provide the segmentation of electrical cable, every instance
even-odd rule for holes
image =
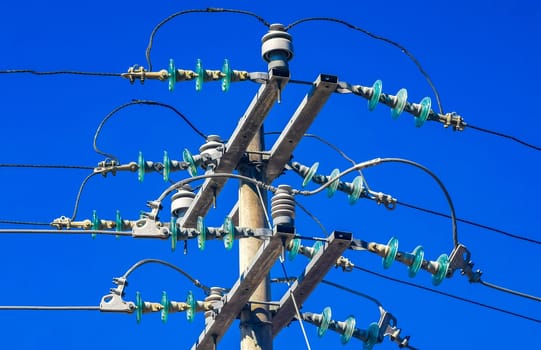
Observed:
[[[299,308],[296,301],[291,289],[291,282],[290,284],[289,279],[285,266],[284,259],[281,255],[280,260],[281,266],[284,274],[285,280],[288,286],[288,290],[290,294],[295,310],[304,338],[306,345],[308,350],[311,350],[310,342],[309,341],[304,325],[303,319],[300,313]]]
[[[354,266],[353,268],[376,276],[382,278],[398,283],[438,294],[458,300],[489,309],[510,315],[541,324],[541,319],[534,318],[511,311],[500,308],[455,295],[438,290],[427,287],[398,279],[375,272],[358,266]]]
[[[420,164],[406,159],[398,158],[377,158],[360,163],[338,174],[335,178],[340,178],[356,170],[362,169],[382,164],[383,163],[403,163],[421,169],[433,178],[438,184],[445,196],[449,206],[451,214],[452,228],[452,234],[454,246],[457,247],[459,243],[458,236],[455,211],[453,203],[449,194],[443,183],[431,170]],[[322,191],[329,186],[330,186],[331,182],[327,182],[314,190],[310,191],[305,191],[293,190],[293,194],[300,194],[306,196],[314,195]]]
[[[204,285],[198,280],[194,278],[189,274],[185,271],[179,267],[168,262],[158,259],[144,259],[139,261],[130,267],[124,274],[121,278],[127,279],[130,274],[138,268],[145,264],[154,263],[160,264],[170,268],[180,273],[187,278],[197,287],[203,290],[207,295],[210,294],[210,288]]]
[[[306,18],[298,20],[288,25],[285,29],[286,31],[302,23],[313,21],[323,21],[339,23],[349,28],[360,32],[374,39],[385,42],[401,50],[416,66],[428,83],[434,94],[437,102],[440,113],[444,115],[439,93],[431,78],[414,55],[402,45],[385,37],[375,34],[367,30],[340,19],[327,17],[314,17],[310,18]]]
[[[60,234],[73,235],[80,234],[84,235],[93,234],[104,235],[123,236],[127,236],[132,237],[132,231],[120,231],[98,230],[87,230],[73,229],[69,230],[47,229],[0,229],[0,234],[51,234],[56,235]]]
[[[74,207],[73,213],[71,217],[71,221],[74,221],[77,215],[79,204],[82,192],[87,182],[94,176],[98,174],[99,173],[91,173],[84,179],[79,188],[76,198],[75,202]]]
[[[529,299],[536,301],[541,302],[541,298],[524,293],[513,290],[503,287],[481,280],[478,280],[480,284],[496,290],[511,294],[517,296]]]
[[[1,163],[0,167],[17,168],[40,168],[61,169],[71,169],[88,170],[92,170],[95,168],[90,166],[70,165],[54,165],[32,164],[11,164]]]
[[[541,241],[511,233],[506,231],[485,225],[477,223],[473,221],[456,217],[456,221],[464,223],[476,227],[484,229],[505,235],[509,237],[541,245]],[[345,159],[355,166],[357,163],[342,150],[337,146],[329,141],[318,135],[312,134],[305,134],[304,136],[316,139],[329,147],[334,150]],[[418,206],[401,201],[397,201],[396,204],[397,204],[413,209],[425,212],[431,214],[443,217],[450,219],[452,218],[450,215]],[[265,134],[279,134],[282,132],[268,132]],[[369,191],[370,189],[365,181],[365,185]]]
[[[0,310],[5,311],[100,311],[100,306],[0,306]]]
[[[525,241],[527,242],[541,245],[541,241],[526,237],[515,234],[496,228],[481,224],[466,219],[458,218],[457,216],[456,220],[465,224],[491,231],[516,239]],[[406,203],[402,201],[397,201],[397,204],[401,205],[405,207],[421,211],[438,216],[448,218],[452,218],[447,214],[436,211],[420,207],[412,204]]]
[[[99,125],[94,136],[93,143],[93,147],[95,152],[108,158],[119,162],[118,158],[111,154],[106,153],[100,150],[97,146],[97,139],[103,127],[108,120],[115,114],[121,110],[127,107],[134,105],[150,105],[163,107],[167,108],[171,110],[181,117],[188,125],[192,130],[206,140],[207,136],[202,132],[183,114],[175,108],[168,104],[155,101],[147,100],[141,100],[135,99],[130,102],[124,104],[115,108],[115,109],[105,116]]]
[[[74,71],[70,70],[54,71],[39,71],[28,69],[10,69],[8,70],[0,70],[0,74],[9,74],[28,73],[36,75],[71,75],[94,76],[120,77],[121,77],[122,73],[98,72],[94,72]]]
[[[306,208],[306,207],[296,200],[294,200],[296,205],[306,214],[319,226],[322,231],[324,235],[328,237],[328,232],[324,226],[318,218]]]
[[[357,291],[341,285],[335,283],[327,280],[322,280],[321,283],[329,285],[338,289],[340,289],[350,293],[361,297],[371,301],[376,304],[379,308],[383,308],[383,305],[375,298],[366,294]]]
[[[527,147],[537,151],[541,151],[541,147],[528,143],[518,138],[502,133],[493,131],[479,127],[469,124],[467,124],[467,127],[481,132],[497,136],[511,140],[520,144]]]
[[[5,220],[0,220],[0,224],[7,224],[20,225],[39,226],[49,226],[50,224],[51,223],[45,222],[41,222],[27,221],[23,221]]]
[[[150,36],[148,45],[146,49],[145,55],[149,69],[149,71],[152,71],[152,65],[150,56],[153,44],[154,37],[159,29],[165,24],[171,20],[182,15],[193,13],[234,13],[246,15],[251,16],[255,18],[264,25],[268,28],[270,25],[266,20],[254,13],[247,11],[234,9],[214,8],[208,8],[204,9],[190,9],[177,12],[169,16],[157,24],[153,29]]]

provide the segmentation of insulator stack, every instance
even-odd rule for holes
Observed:
[[[271,200],[271,213],[273,220],[274,225],[280,225],[292,227],[294,226],[295,214],[295,202],[294,198],[292,194],[292,188],[287,185],[279,185],[277,190]]]

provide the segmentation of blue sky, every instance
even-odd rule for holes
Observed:
[[[322,1],[301,2],[195,1],[154,3],[131,0],[130,4],[100,1],[78,3],[62,1],[2,1],[0,69],[70,70],[122,73],[135,64],[146,66],[145,51],[152,28],[173,12],[192,8],[223,7],[253,11],[270,22],[288,24],[303,17],[337,17],[402,44],[416,56],[438,87],[445,112],[456,111],[471,125],[505,133],[539,145],[538,90],[540,53],[535,43],[541,33],[539,5],[533,1],[390,2],[384,6],[374,2],[341,1],[339,6]],[[308,131],[333,142],[357,162],[379,157],[400,157],[422,163],[440,177],[452,197],[458,217],[538,240],[540,226],[538,200],[541,194],[538,178],[540,153],[517,143],[470,129],[458,133],[432,122],[416,129],[412,117],[405,113],[393,121],[388,107],[380,105],[371,113],[361,97],[333,94]],[[92,138],[101,120],[113,109],[135,98],[172,104],[205,133],[228,138],[258,88],[258,83],[234,83],[228,93],[221,93],[219,83],[208,83],[197,93],[192,82],[179,83],[171,94],[164,83],[153,81],[133,85],[118,77],[47,76],[3,74],[1,78],[0,164],[58,164],[94,166],[104,158],[92,150]],[[168,241],[100,236],[5,234],[0,236],[0,305],[97,305],[117,277],[142,258],[161,258],[181,267],[209,286],[231,287],[238,277],[238,241],[230,252],[218,241],[209,241],[205,251],[199,251],[195,242],[189,242],[188,254],[172,252]],[[324,278],[377,298],[397,319],[403,335],[411,335],[411,345],[422,349],[535,348],[540,324],[355,271],[346,273],[335,268]],[[133,315],[100,313],[96,311],[0,311],[2,349],[91,349],[107,347],[189,349],[204,326],[202,313],[190,324],[182,314],[172,314],[164,325],[157,314],[146,315],[138,326]],[[434,95],[414,64],[396,48],[334,23],[310,22],[290,29],[296,53],[290,64],[292,79],[314,81],[320,72],[337,76],[341,81],[368,86],[381,78],[384,92],[393,94],[406,87],[411,103]],[[266,63],[260,58],[260,40],[267,29],[253,18],[234,14],[189,14],[165,24],[156,35],[151,58],[155,69],[164,69],[172,57],[178,68],[193,69],[199,57],[207,69],[220,69],[226,57],[234,70],[266,71]],[[433,260],[453,249],[450,220],[403,207],[390,211],[365,199],[351,206],[342,192],[329,199],[324,195],[297,199],[317,217],[327,229],[352,232],[355,238],[383,243],[396,235],[404,252],[423,244],[426,258]],[[105,125],[98,142],[101,149],[117,155],[123,164],[136,160],[140,150],[148,160],[161,161],[165,149],[173,159],[180,159],[184,147],[196,153],[203,140],[171,111],[152,106],[133,106],[118,113]],[[1,167],[0,174],[0,220],[49,222],[63,215],[70,217],[79,185],[90,170],[38,169]],[[460,223],[457,234],[488,282],[539,296],[539,246]],[[159,174],[150,172],[140,184],[135,173],[120,173],[114,176],[92,178],[83,191],[77,219],[87,219],[95,209],[103,219],[113,219],[118,209],[125,219],[136,219],[146,202],[159,196],[166,186]],[[347,251],[344,255],[359,267],[538,319],[541,315],[540,303],[472,284],[458,273],[433,288],[429,274],[423,271],[410,281],[405,267],[397,262],[385,271],[378,256],[365,252]],[[393,195],[401,201],[448,214],[449,208],[437,184],[425,173],[402,164],[385,164],[364,171],[371,188]],[[174,299],[182,301],[190,289],[200,301],[205,295],[175,272],[161,266],[148,265],[131,274],[125,298],[133,301],[138,290],[147,301],[159,301],[163,289]],[[316,313],[331,305],[336,321],[354,314],[361,329],[378,320],[378,310],[371,302],[327,285],[320,285],[301,310]],[[294,153],[294,160],[310,165],[318,160],[322,175],[351,165],[324,144],[305,138]],[[265,121],[266,131],[281,131],[308,90],[307,86],[289,84]],[[236,200],[237,182],[231,179],[206,219],[207,226],[219,226]],[[294,322],[276,338],[275,348],[306,348],[299,324]],[[341,347],[339,335],[330,332],[320,339],[314,326],[306,325],[312,350]],[[297,209],[297,231],[304,236],[324,237],[320,227]],[[221,349],[236,348],[239,336],[237,320],[222,340]],[[302,257],[286,264],[288,275],[298,276],[308,261]],[[274,182],[299,188],[303,179],[289,172]],[[286,287],[273,285],[273,300],[279,300]],[[398,348],[387,339],[377,349]],[[270,276],[284,277],[278,263]],[[171,175],[175,182],[189,176],[184,172]],[[160,218],[169,221],[169,201]],[[344,349],[363,346],[355,338]],[[0,224],[0,230],[25,226]],[[276,136],[267,137],[268,148]]]

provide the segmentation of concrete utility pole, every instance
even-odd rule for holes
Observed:
[[[268,305],[251,303],[242,311],[240,317],[241,341],[240,350],[272,350],[273,346],[272,325],[271,317],[268,309]],[[288,61],[293,57],[293,49],[290,35],[284,30],[284,26],[279,24],[272,24],[268,33],[262,39],[262,58],[268,62],[268,71],[277,70],[288,76],[289,72]],[[266,193],[257,189],[253,184],[241,183],[239,191],[239,226],[244,227],[261,228],[265,227],[267,199]],[[266,182],[261,152],[265,150],[262,126],[251,142],[246,150],[248,154],[248,162],[239,166],[242,175]],[[255,238],[248,238],[239,241],[239,266],[241,275],[252,263],[255,255],[263,242]],[[250,300],[266,302],[270,301],[270,278],[267,274],[262,282],[253,292]],[[282,86],[278,86],[278,94],[280,94]]]
[[[241,350],[272,350],[272,326],[271,319],[267,305],[261,304],[248,304],[246,308],[241,312],[240,319]],[[254,184],[241,182],[239,190],[239,226],[243,227],[262,228],[266,226],[265,214],[267,201],[266,191],[259,191]],[[249,152],[260,152],[264,150],[263,127],[247,148],[248,156],[248,161],[240,166],[241,174],[258,180],[265,181],[261,154]],[[263,242],[256,238],[239,239],[239,263],[240,273],[244,272],[252,263],[255,255]],[[268,274],[263,281],[252,294],[251,300],[260,301],[270,301],[270,283]]]

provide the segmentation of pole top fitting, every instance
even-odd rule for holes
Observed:
[[[294,52],[292,42],[292,36],[285,30],[285,26],[281,24],[272,24],[270,27],[268,32],[262,38],[262,57],[268,64],[269,71],[274,68],[282,69],[288,71],[289,71],[288,63],[293,57]]]

